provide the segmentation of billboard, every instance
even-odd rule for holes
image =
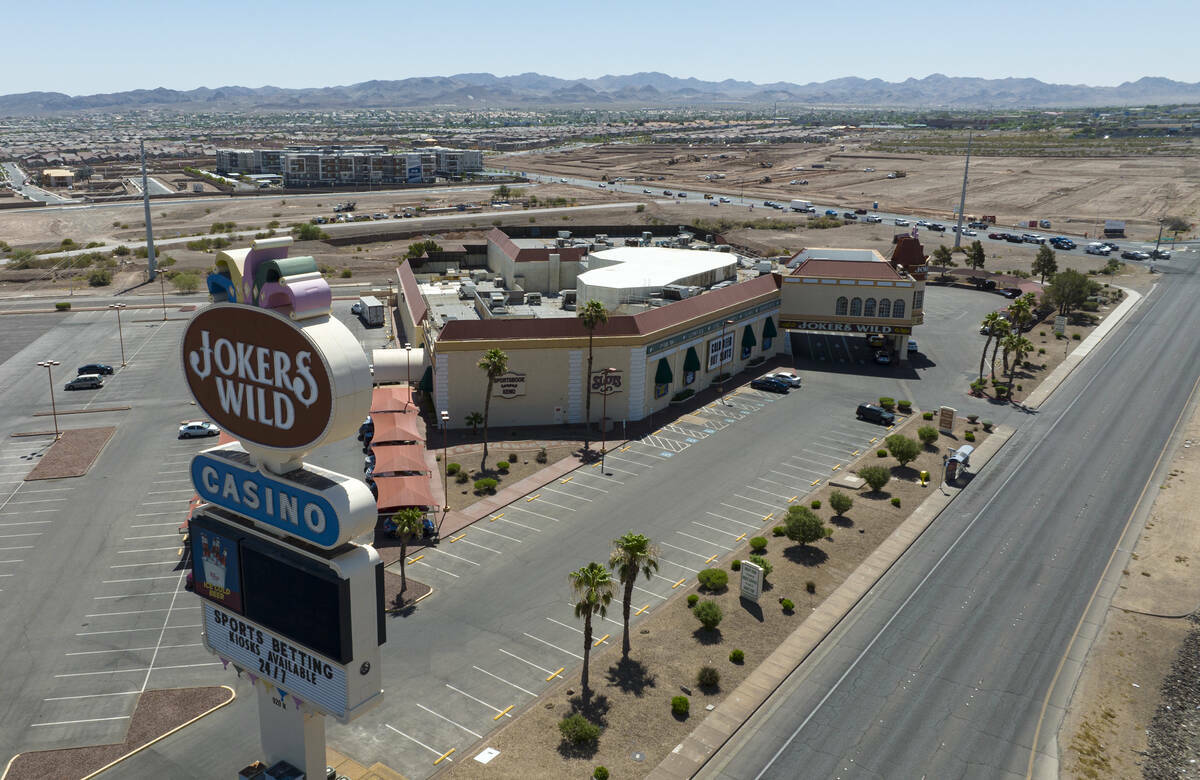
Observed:
[[[243,609],[240,572],[240,553],[237,537],[231,536],[212,528],[196,525],[191,527],[190,535],[192,547],[193,579],[195,592],[203,597],[240,613]]]
[[[733,350],[734,334],[731,332],[723,335],[708,342],[708,359],[707,370],[711,372],[719,366],[733,360]]]
[[[407,166],[407,181],[410,183],[419,183],[423,181],[422,168],[420,164],[413,166]]]

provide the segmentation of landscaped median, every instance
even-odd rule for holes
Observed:
[[[892,429],[882,429],[870,448],[847,456],[847,462],[806,496],[780,496],[778,510],[764,513],[762,532],[739,536],[742,546],[697,576],[680,581],[671,600],[657,604],[649,597],[634,600],[634,612],[646,607],[651,614],[633,628],[630,659],[621,659],[619,634],[592,651],[589,702],[581,700],[578,668],[565,672],[565,680],[535,701],[520,717],[482,743],[501,752],[485,766],[462,760],[449,772],[453,777],[589,777],[596,766],[604,766],[614,777],[689,776],[748,717],[932,520],[960,488],[941,485],[942,454],[963,444],[970,430],[977,449],[971,464],[978,467],[1007,438],[960,419],[950,435],[941,434],[918,412]],[[740,561],[754,559],[767,570],[766,586],[757,604],[739,598]],[[584,725],[560,731],[560,722],[577,713],[601,730],[593,739]],[[852,471],[872,478],[876,487],[862,484]],[[608,613],[620,618],[619,594]],[[920,443],[918,430],[925,427],[930,444]]]

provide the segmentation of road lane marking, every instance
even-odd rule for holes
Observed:
[[[128,719],[132,716],[112,716],[114,717],[95,718],[54,722],[32,723],[29,727],[41,727],[52,726],[71,725],[87,723],[110,721]]]

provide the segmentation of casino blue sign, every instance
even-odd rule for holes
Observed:
[[[191,467],[192,480],[200,499],[324,548],[332,548],[340,542],[339,514],[328,499],[282,477],[265,474],[253,468],[222,457],[218,452],[200,453],[194,457]]]

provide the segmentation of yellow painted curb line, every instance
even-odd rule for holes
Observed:
[[[410,565],[424,558],[424,553],[408,561],[405,563]]]
[[[560,481],[560,484],[565,484],[571,481],[574,477],[572,475],[571,477],[567,477],[567,478]]]
[[[434,766],[438,765],[442,761],[449,757],[454,751],[455,753],[456,748],[452,748],[440,756],[433,763]]]
[[[532,501],[540,497],[540,493],[526,499],[527,503]]]
[[[508,714],[507,713],[514,708],[514,705],[510,705],[502,711],[493,718],[494,722],[495,721]]]
[[[546,681],[550,681],[561,674],[565,669],[565,667],[561,667],[560,669],[554,672],[548,677],[547,676]]]
[[[506,513],[502,512],[494,516],[489,519],[489,522],[493,522],[501,517]]]
[[[686,581],[686,578],[682,578],[674,584],[672,585],[672,589],[676,589],[677,588]]]
[[[715,554],[710,557],[710,558],[706,559],[705,563],[710,563],[718,557],[718,556],[719,555]]]
[[[634,613],[634,614],[639,616],[648,609],[650,605],[646,604],[641,608]]]
[[[601,644],[605,642],[611,635],[607,634],[604,636],[597,640],[593,643],[593,647],[597,647]]]
[[[134,755],[181,730],[191,724],[234,701],[237,695],[235,690],[231,687],[226,685],[220,685],[231,693],[230,699],[215,706],[207,711],[176,727],[128,753],[118,758],[95,771],[85,776],[80,780],[89,780],[99,775],[126,759]],[[6,777],[8,770],[12,763],[21,754],[17,754],[5,769],[4,775],[0,777]]]
[[[736,537],[735,541],[740,541],[744,539],[747,535],[747,534],[748,533],[744,532],[742,534],[737,537]]]

